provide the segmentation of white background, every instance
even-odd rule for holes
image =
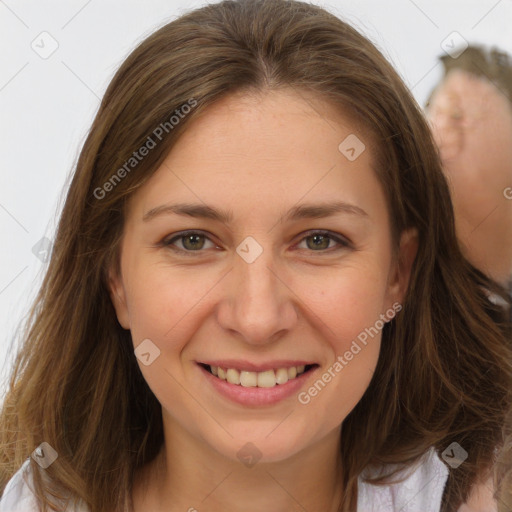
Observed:
[[[35,244],[45,236],[51,240],[68,178],[107,85],[115,71],[134,46],[158,27],[203,3],[198,1],[158,0],[69,0],[65,1],[17,0],[0,0],[0,116],[0,151],[2,162],[0,169],[0,400],[16,349],[16,330],[36,293],[47,265],[31,251]],[[442,67],[437,58],[443,51],[440,44],[455,30],[471,44],[497,45],[512,54],[512,0],[332,0],[328,2],[314,1],[357,27],[372,40],[395,66],[422,105],[440,76]],[[59,46],[47,59],[40,58],[31,45],[50,48],[50,36],[39,36],[47,31]]]

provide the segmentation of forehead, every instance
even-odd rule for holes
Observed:
[[[443,81],[434,97],[437,102],[448,101],[455,101],[462,105],[477,107],[477,106],[501,104],[506,99],[503,93],[490,81],[484,77],[459,69],[452,69],[447,75]]]
[[[176,198],[189,200],[210,199],[223,203],[232,203],[240,207],[264,210],[277,207],[282,203],[292,205],[301,199],[316,200],[328,195],[332,199],[342,195],[344,200],[370,202],[371,196],[378,201],[383,197],[373,167],[374,138],[351,116],[344,114],[343,110],[308,92],[286,90],[248,94],[232,94],[213,104],[192,120],[161,166],[152,177],[135,195],[134,202],[142,209],[146,211],[157,203]]]

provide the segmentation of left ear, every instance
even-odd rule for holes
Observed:
[[[406,294],[409,284],[412,267],[417,253],[419,243],[418,236],[418,232],[416,228],[410,228],[402,232],[400,238],[398,253],[389,277],[388,286],[388,297],[391,304],[397,302],[402,304]]]

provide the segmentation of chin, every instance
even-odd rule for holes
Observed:
[[[289,420],[285,419],[279,426],[279,421],[266,421],[256,429],[253,420],[252,425],[246,425],[238,429],[232,428],[228,430],[234,437],[223,436],[222,442],[218,440],[213,446],[221,455],[234,461],[238,461],[250,466],[259,463],[274,463],[283,461],[288,459],[307,447],[312,441],[311,436],[303,432],[290,430]],[[213,443],[214,439],[206,441]],[[294,415],[290,413],[290,419]]]

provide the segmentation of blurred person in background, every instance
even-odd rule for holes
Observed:
[[[478,268],[512,292],[512,62],[509,55],[497,49],[488,50],[475,46],[469,46],[457,59],[446,55],[439,57],[444,67],[444,76],[429,98],[426,109],[441,155],[444,171],[450,184],[455,211],[457,234],[468,259]]]
[[[450,184],[454,207],[457,235],[467,258],[480,270],[505,287],[512,298],[512,61],[509,55],[497,49],[487,50],[481,47],[469,46],[457,59],[446,55],[440,57],[444,68],[444,76],[431,94],[426,106],[426,111],[440,152],[444,172]],[[484,510],[492,494],[492,485],[489,483],[472,496],[474,509]],[[506,473],[512,464],[512,439],[509,438],[507,454],[494,469],[497,474]],[[500,297],[489,292],[489,300],[501,304]],[[510,500],[512,493],[512,480],[508,476],[507,485]],[[473,509],[463,505],[459,512],[468,512]]]

